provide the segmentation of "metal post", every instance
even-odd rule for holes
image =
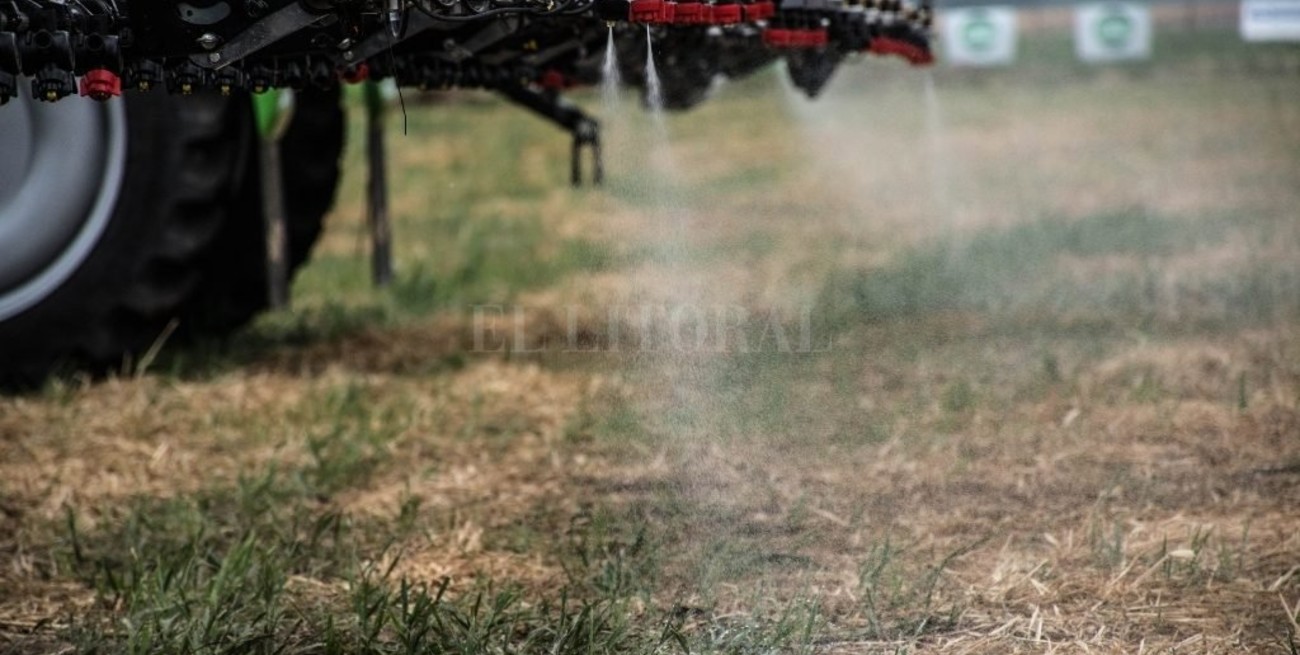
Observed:
[[[288,306],[288,235],[280,153],[280,142],[291,120],[294,106],[292,90],[273,90],[253,96],[255,113],[260,139],[260,172],[266,248],[266,262],[268,303],[272,309],[282,309]]]
[[[366,81],[364,90],[368,121],[367,154],[369,165],[367,219],[372,241],[372,280],[374,285],[381,288],[389,285],[393,277],[391,247],[392,237],[389,216],[384,127],[386,104],[379,84],[373,81]]]

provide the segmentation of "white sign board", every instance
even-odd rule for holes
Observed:
[[[1150,58],[1152,39],[1152,26],[1150,13],[1146,5],[1124,2],[1100,2],[1076,5],[1074,20],[1074,38],[1076,54],[1080,60],[1088,62],[1107,62]]]
[[[956,66],[994,66],[1010,64],[1015,58],[1017,43],[1017,15],[1013,8],[1005,6],[985,6],[944,10],[942,14],[942,33],[944,49],[944,59]]]
[[[1240,29],[1242,38],[1247,41],[1257,42],[1276,41],[1300,41],[1300,0],[1242,0],[1240,10]]]

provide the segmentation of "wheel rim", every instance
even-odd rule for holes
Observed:
[[[27,310],[55,292],[90,256],[113,215],[122,180],[126,156],[126,122],[123,98],[102,103],[74,97],[55,103],[42,103],[20,94],[0,109],[0,322]]]

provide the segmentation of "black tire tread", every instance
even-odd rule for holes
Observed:
[[[139,357],[163,332],[170,318],[195,287],[197,279],[191,264],[211,243],[226,215],[217,208],[231,191],[251,122],[246,102],[212,96],[176,97],[129,93],[120,101],[128,103],[127,169],[116,213],[92,254],[73,276],[39,305],[0,324],[0,384],[27,384],[39,381],[55,367],[116,368]]]
[[[198,266],[204,278],[184,311],[183,336],[187,338],[221,338],[238,329],[268,307],[263,226],[261,220],[261,186],[255,150],[250,149],[239,187],[229,208],[231,220],[227,221]],[[292,276],[306,261],[323,228],[324,217],[332,206],[341,173],[340,163],[345,141],[345,118],[338,89],[320,90],[315,88],[296,92],[293,118],[281,142],[281,173],[285,199],[290,272]]]

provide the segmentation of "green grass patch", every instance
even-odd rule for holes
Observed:
[[[1041,220],[1000,230],[985,230],[965,238],[923,246],[904,253],[893,262],[874,270],[842,271],[832,275],[823,292],[821,306],[843,311],[832,317],[851,322],[881,322],[956,312],[971,312],[993,320],[1099,327],[1171,327],[1235,325],[1253,321],[1284,320],[1300,315],[1300,271],[1293,262],[1263,261],[1246,252],[1239,266],[1190,270],[1174,280],[1164,273],[1176,257],[1195,257],[1198,252],[1221,245],[1230,229],[1264,229],[1225,219],[1180,220],[1141,212],[1109,212],[1074,220]]]
[[[314,503],[316,492],[310,477],[270,471],[232,486],[164,500],[143,498],[92,527],[79,525],[70,511],[57,554],[62,567],[97,590],[97,604],[75,619],[61,636],[80,653],[364,653],[387,654],[455,653],[716,653],[803,650],[817,637],[822,621],[814,606],[799,600],[770,615],[732,616],[687,627],[691,613],[676,605],[643,609],[657,591],[664,541],[651,537],[643,517],[602,510],[572,518],[568,540],[550,544],[569,572],[570,582],[550,595],[527,594],[514,585],[484,580],[452,593],[450,579],[419,582],[394,576],[402,539],[411,530],[411,521],[360,521]]]

